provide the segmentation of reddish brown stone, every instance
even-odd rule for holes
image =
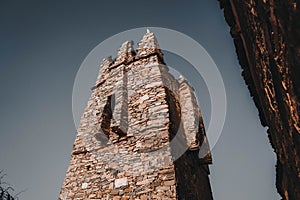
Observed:
[[[245,0],[241,1],[233,0],[219,0],[222,8],[224,8],[225,19],[231,28],[230,32],[234,40],[235,45],[240,64],[243,69],[242,74],[258,109],[262,125],[268,127],[268,135],[272,146],[277,156],[276,175],[276,186],[280,195],[286,200],[296,200],[300,199],[300,122],[300,69],[300,28],[299,24],[300,18],[300,6],[299,1],[291,0],[280,1],[276,0],[260,1],[262,0]]]

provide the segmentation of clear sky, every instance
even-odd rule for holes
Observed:
[[[0,168],[7,174],[6,181],[12,184],[16,191],[27,190],[20,195],[20,199],[29,200],[48,200],[57,199],[67,168],[76,132],[72,114],[72,90],[76,74],[83,60],[92,49],[108,37],[129,29],[141,27],[163,27],[179,31],[189,36],[201,44],[208,52],[214,60],[222,75],[225,86],[228,104],[225,125],[219,141],[212,151],[213,157],[213,164],[211,168],[211,182],[214,198],[218,200],[268,200],[279,199],[275,187],[275,156],[267,138],[266,129],[261,126],[256,108],[241,76],[241,69],[237,61],[232,39],[217,0],[187,1],[160,1],[156,0],[148,1],[76,1],[15,1],[1,0],[0,5],[0,130]],[[201,94],[199,101],[206,125],[210,110],[209,98],[200,90],[206,90],[200,80],[192,83],[197,92]],[[166,62],[180,71],[180,66],[185,64],[166,52]],[[131,38],[136,42],[142,38]]]

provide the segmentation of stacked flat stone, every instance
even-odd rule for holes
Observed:
[[[198,153],[205,134],[201,114],[192,90],[179,82],[168,72],[168,68],[164,65],[163,56],[156,39],[154,33],[147,33],[138,44],[137,53],[132,49],[133,42],[124,42],[120,48],[114,61],[110,58],[104,59],[100,67],[99,74],[96,84],[92,89],[92,93],[81,119],[74,145],[71,159],[59,198],[60,200],[73,199],[139,199],[143,200],[150,199],[212,199],[211,189],[208,177],[209,171],[207,165],[198,158]],[[187,148],[197,142],[197,148]],[[188,151],[178,154],[183,149]],[[182,157],[176,160],[177,154]],[[175,136],[176,142],[171,141]],[[192,125],[186,122],[191,121]]]

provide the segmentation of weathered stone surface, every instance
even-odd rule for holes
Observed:
[[[164,64],[163,55],[159,48],[157,41],[153,33],[147,33],[138,45],[137,54],[133,50],[131,41],[123,43],[114,61],[109,58],[103,60],[96,84],[92,89],[92,93],[82,116],[74,144],[72,155],[66,177],[63,183],[59,199],[165,199],[195,199],[211,200],[212,196],[208,177],[209,173],[207,163],[203,163],[198,157],[199,147],[184,153],[180,159],[173,161],[177,156],[176,152],[186,146],[191,146],[185,138],[200,139],[199,148],[203,141],[201,140],[205,135],[201,114],[190,87],[181,87],[178,81],[168,72],[168,68]],[[197,126],[192,126],[182,123],[185,128],[179,128],[180,120],[188,120],[188,117],[180,119],[181,115],[194,115],[193,123]],[[182,136],[176,143],[170,142],[177,132]],[[181,95],[180,91],[184,94],[188,93],[190,98]],[[195,131],[188,132],[192,127]],[[185,109],[181,110],[183,103]]]
[[[278,191],[284,200],[296,200],[300,199],[300,107],[299,99],[300,97],[300,72],[299,68],[300,64],[300,1],[288,0],[283,1],[275,0],[246,0],[242,1],[234,0],[219,0],[224,11],[225,17],[227,22],[231,28],[230,32],[234,40],[239,61],[243,69],[243,76],[247,84],[251,94],[258,109],[262,125],[268,127],[268,133],[271,144],[275,151],[277,156],[276,176],[276,184]]]

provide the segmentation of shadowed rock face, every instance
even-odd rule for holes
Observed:
[[[296,200],[300,199],[300,124],[299,116],[300,108],[299,100],[300,96],[300,3],[298,0],[287,0],[283,1],[275,0],[219,0],[221,7],[224,11],[225,18],[231,29],[230,32],[233,38],[240,65],[243,70],[242,74],[258,109],[262,125],[269,127],[268,132],[270,142],[277,156],[277,161],[276,172],[277,170],[276,184],[278,191],[283,198],[287,200]]]

